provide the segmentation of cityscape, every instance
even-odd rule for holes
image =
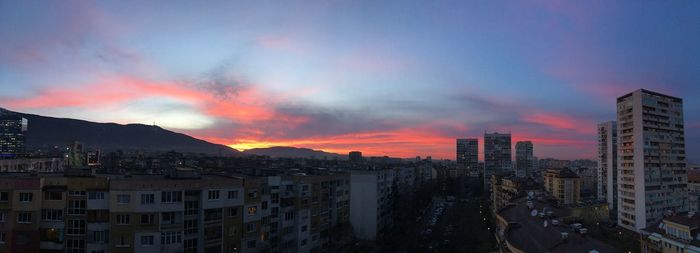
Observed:
[[[175,253],[464,252],[506,253],[557,252],[700,253],[700,88],[700,2],[575,2],[541,1],[441,2],[398,1],[376,2],[306,1],[295,2],[189,1],[68,1],[62,2],[0,1],[0,136],[0,253],[58,252],[81,253],[171,252]]]

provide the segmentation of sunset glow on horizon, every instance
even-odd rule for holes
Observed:
[[[20,112],[104,122],[152,124],[240,150],[278,146],[293,146],[343,154],[356,149],[369,156],[455,158],[455,138],[479,138],[481,153],[484,132],[512,132],[513,141],[532,140],[536,157],[571,159],[596,157],[596,124],[615,119],[615,99],[640,87],[684,98],[686,142],[690,162],[700,154],[700,36],[700,1],[651,2],[553,1],[514,1],[461,2],[385,1],[376,2],[340,1],[281,2],[251,1],[160,2],[156,1],[0,1],[0,107]]]

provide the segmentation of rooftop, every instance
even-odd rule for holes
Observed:
[[[514,205],[511,205],[499,211],[499,215],[511,224],[504,235],[509,244],[526,252],[576,252],[587,253],[593,250],[600,252],[616,252],[615,248],[599,240],[587,236],[583,236],[574,232],[568,225],[561,223],[558,225],[551,225],[551,221],[547,220],[548,226],[544,226],[545,219],[532,215],[531,211],[526,204],[528,198],[521,198],[513,201]],[[545,207],[547,211],[553,211],[553,216],[559,218],[571,216],[571,210],[564,208],[558,208],[538,200],[532,200],[535,210],[542,211]],[[562,232],[568,233],[568,238],[565,240],[562,239]]]

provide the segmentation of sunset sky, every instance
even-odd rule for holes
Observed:
[[[700,1],[592,1],[141,1],[0,1],[0,107],[22,112],[103,122],[152,124],[241,150],[255,147],[296,146],[341,153],[358,149],[369,155],[386,155],[399,157],[426,156],[454,159],[456,137],[483,137],[484,131],[512,132],[514,141],[533,140],[536,156],[562,158],[595,158],[596,123],[615,119],[615,98],[640,87],[684,98],[686,140],[690,161],[700,161]]]

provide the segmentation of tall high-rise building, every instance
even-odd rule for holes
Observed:
[[[0,157],[12,157],[24,154],[25,153],[26,137],[28,122],[27,120],[19,115],[9,114],[9,115],[0,115]]]
[[[467,173],[461,173],[467,175],[471,177],[478,177],[479,173],[478,158],[478,139],[457,139],[456,146],[456,160],[458,169],[462,170]]]
[[[511,135],[510,133],[506,134],[502,134],[495,132],[497,133],[484,133],[484,158],[485,156],[484,165],[484,185],[485,189],[490,189],[490,179],[494,172],[503,172],[512,170],[512,158]]]
[[[534,164],[533,145],[531,141],[521,141],[516,143],[516,177],[524,178],[529,176],[533,172],[534,168]]]
[[[617,124],[614,120],[598,124],[598,167],[597,196],[598,200],[606,200],[609,206],[612,220],[616,220],[617,214],[617,129]]]
[[[683,109],[683,99],[641,89],[617,98],[618,147],[618,224],[623,227],[637,231],[661,220],[665,213],[682,211],[687,208],[687,175],[685,151]]]

